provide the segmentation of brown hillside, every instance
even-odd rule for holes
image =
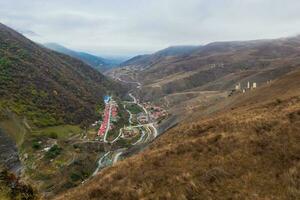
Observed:
[[[127,63],[126,67],[131,67],[131,71],[135,71],[135,78],[143,84],[143,90],[139,91],[141,96],[146,100],[152,100],[180,92],[193,91],[225,91],[233,89],[235,85],[240,82],[244,88],[249,80],[251,82],[256,82],[260,85],[266,82],[280,77],[300,67],[300,37],[287,38],[271,40],[263,40],[239,42],[217,42],[195,48],[191,51],[185,54],[170,56],[162,56],[158,57],[154,54],[146,56],[151,62],[142,59],[138,59],[133,63]],[[124,74],[121,70],[118,74]]]
[[[271,84],[244,95],[228,98],[228,102],[216,106],[214,114],[209,117],[203,116],[199,117],[195,116],[192,121],[186,121],[168,131],[153,143],[147,150],[140,154],[120,162],[114,166],[103,170],[97,177],[77,188],[72,190],[61,196],[56,198],[57,200],[68,199],[131,199],[238,199],[300,199],[300,193],[300,71],[287,75]]]

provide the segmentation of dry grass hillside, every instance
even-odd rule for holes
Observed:
[[[300,199],[300,71],[287,75],[271,84],[249,93],[229,98],[227,103],[216,105],[215,112],[206,112],[211,115],[201,116],[194,115],[193,120],[184,122],[165,133],[146,150],[142,153],[120,162],[113,166],[104,170],[96,177],[77,188],[73,189],[57,198],[57,200],[68,199],[76,200],[83,199],[126,199],[130,200],[139,199],[276,199]]]
[[[159,54],[157,53],[139,58],[133,59],[135,62],[127,62],[126,66],[137,74],[133,78],[142,83],[144,89],[139,92],[141,97],[146,100],[152,100],[162,98],[167,95],[191,91],[227,91],[233,89],[236,83],[241,83],[242,87],[246,86],[248,82],[255,82],[259,85],[280,77],[298,68],[300,62],[299,58],[300,52],[300,37],[291,37],[272,40],[240,41],[230,42],[217,42],[202,46],[196,47],[187,53],[177,55]],[[124,75],[124,71],[118,69],[114,72]]]

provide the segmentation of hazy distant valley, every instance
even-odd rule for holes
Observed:
[[[65,54],[78,59],[82,61],[91,66],[102,73],[120,65],[122,62],[126,60],[126,58],[122,57],[116,57],[104,58],[87,53],[83,52],[79,52],[72,50],[69,49],[61,45],[54,43],[47,43],[42,45],[45,46],[45,47],[63,54]]]

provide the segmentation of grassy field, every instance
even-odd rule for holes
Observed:
[[[112,129],[114,130],[109,131],[109,134],[107,140],[110,141],[114,140],[119,134],[119,129],[117,128]]]
[[[58,126],[48,127],[36,130],[31,133],[35,136],[39,136],[41,135],[51,137],[55,139],[57,138],[60,139],[64,139],[68,138],[72,136],[81,134],[84,131],[77,125],[60,125]]]
[[[137,114],[143,112],[143,109],[137,105],[132,103],[128,103],[127,102],[126,107],[132,114]]]

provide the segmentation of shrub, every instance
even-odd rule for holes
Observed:
[[[277,105],[282,103],[282,100],[278,98],[277,97],[276,102]]]
[[[57,157],[59,154],[60,156],[60,154],[62,150],[62,148],[61,148],[57,145],[52,146],[49,150],[49,151],[46,152],[45,157],[48,159],[53,159]]]
[[[40,149],[41,148],[41,144],[37,141],[36,140],[32,142],[32,148],[36,150]]]
[[[25,183],[20,182],[19,178],[5,169],[1,169],[0,172],[0,189],[4,189],[0,191],[0,198],[9,199],[14,199],[12,200],[18,199],[23,200],[34,200],[38,199],[37,192],[31,185],[23,184]],[[2,195],[4,194],[5,196]]]
[[[72,188],[76,186],[77,185],[69,181],[67,182],[63,185],[62,184],[62,188],[68,189]]]
[[[70,177],[73,183],[74,182],[81,180],[81,176],[73,172],[72,172],[70,176]]]
[[[0,66],[5,67],[9,67],[11,64],[10,60],[8,58],[4,57],[0,59]]]

